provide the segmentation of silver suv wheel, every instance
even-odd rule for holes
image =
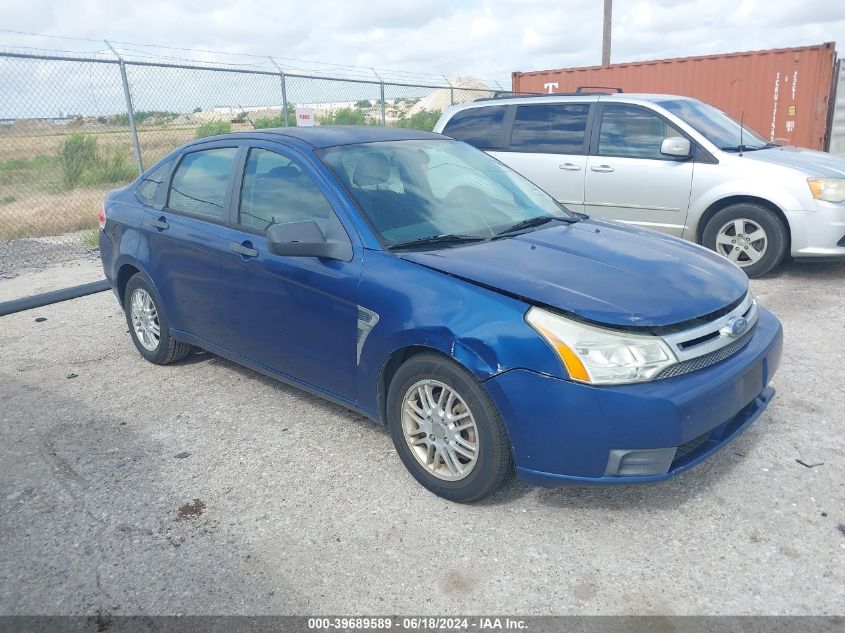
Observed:
[[[741,267],[748,267],[760,261],[766,252],[768,245],[768,240],[766,232],[758,223],[746,218],[738,218],[725,223],[718,231],[716,239],[716,251]]]

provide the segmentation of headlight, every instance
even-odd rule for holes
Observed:
[[[845,201],[845,179],[839,178],[809,178],[807,182],[814,198],[819,200],[838,203]]]
[[[526,320],[554,349],[572,379],[590,384],[618,384],[647,381],[652,379],[664,368],[677,362],[676,356],[660,337],[622,332],[586,325],[533,306],[526,314]]]

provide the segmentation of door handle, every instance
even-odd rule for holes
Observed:
[[[559,165],[559,168],[563,170],[572,171],[580,171],[581,167],[582,166],[571,163],[567,162]]]
[[[150,221],[150,225],[161,231],[168,230],[169,226],[164,216]]]
[[[230,250],[234,252],[239,254],[245,258],[255,257],[258,256],[258,251],[252,247],[251,242],[246,241],[239,244],[240,243],[231,242],[229,245]]]
[[[614,171],[614,168],[606,164],[598,165],[591,166],[591,170],[595,172],[601,172],[605,173]]]

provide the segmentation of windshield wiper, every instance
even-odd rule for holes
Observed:
[[[750,146],[742,144],[744,145],[728,146],[723,146],[719,148],[723,151],[734,152],[756,151],[770,146],[771,145],[757,146]]]
[[[529,218],[518,222],[497,233],[496,237],[507,235],[518,231],[541,226],[553,221],[558,221],[568,223],[574,223],[581,220],[576,217],[569,218],[546,216],[539,217]]]
[[[392,244],[386,247],[389,250],[393,250],[408,247],[431,245],[442,245],[468,243],[481,241],[485,241],[487,238],[477,236],[450,234],[438,234],[440,235],[429,236]]]

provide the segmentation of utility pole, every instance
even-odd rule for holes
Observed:
[[[611,33],[612,11],[612,0],[604,0],[603,34],[602,47],[602,66],[607,66],[610,64],[611,46]]]

